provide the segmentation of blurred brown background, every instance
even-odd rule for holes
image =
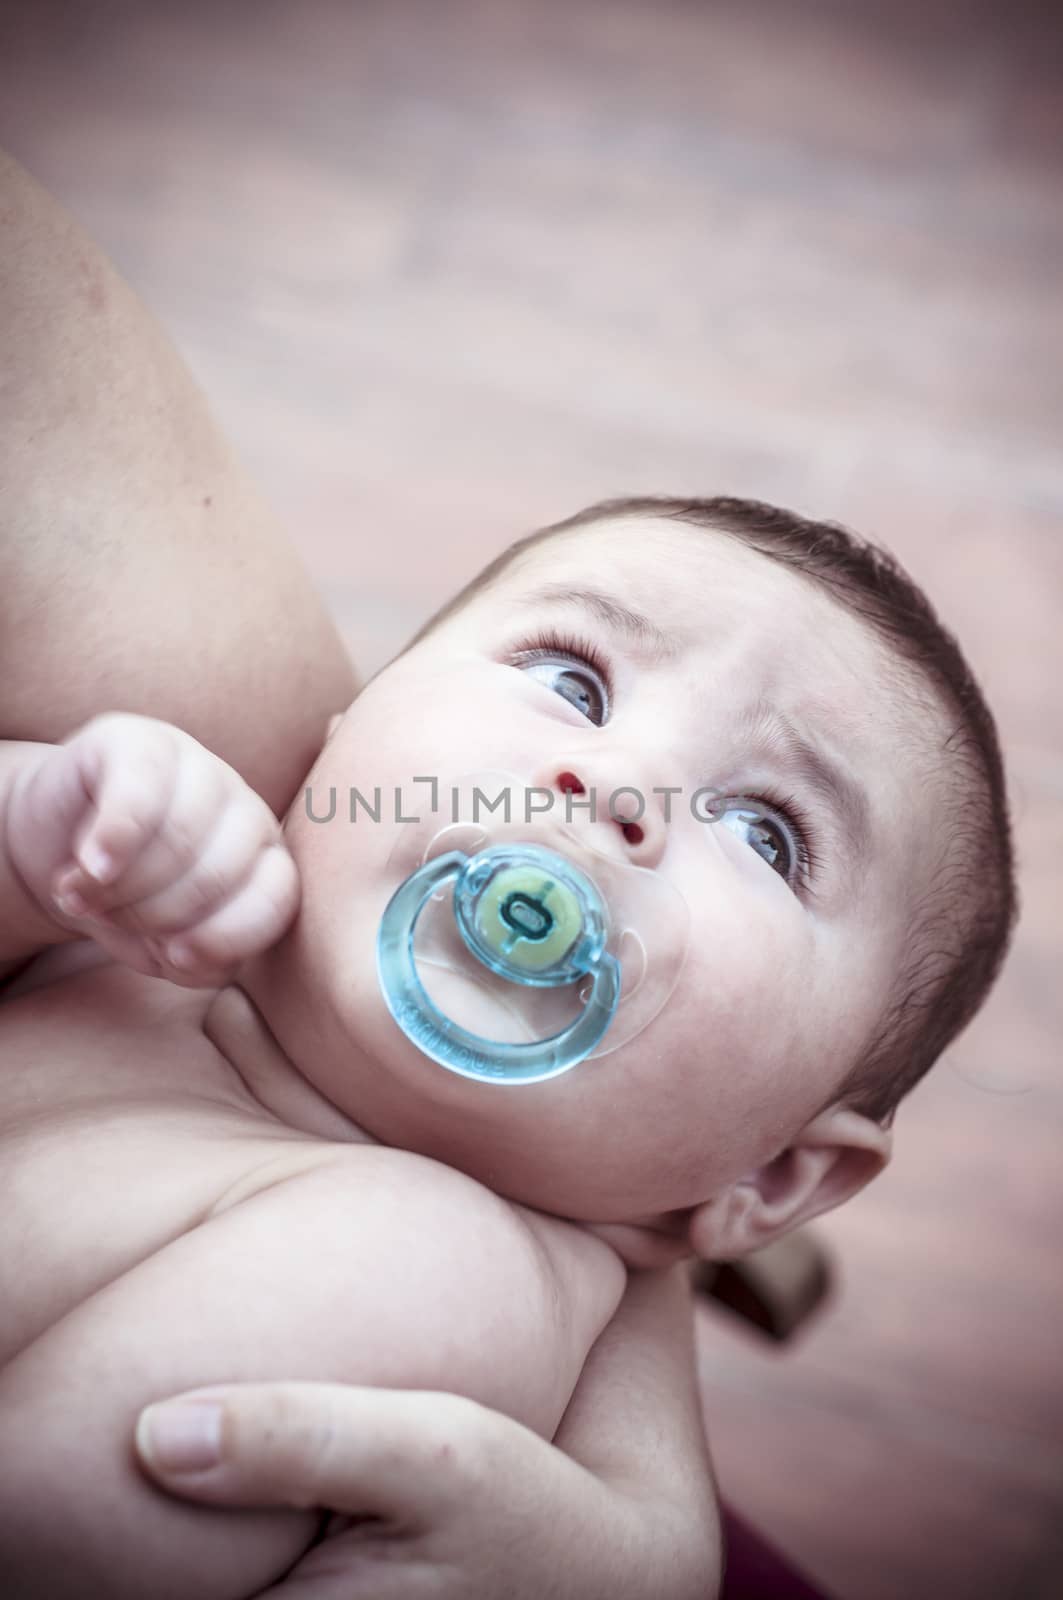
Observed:
[[[960,635],[997,711],[1011,767],[1025,910],[1011,964],[987,1010],[901,1110],[892,1171],[822,1228],[839,1266],[838,1297],[792,1347],[775,1353],[713,1310],[699,1313],[706,1414],[725,1495],[846,1600],[1048,1600],[1063,1593],[1063,1097],[1059,967],[1063,864],[1063,718],[1060,713],[1063,601],[1063,26],[1050,5],[643,0],[406,0],[59,5],[48,1],[0,11],[0,139],[89,227],[177,341],[244,455],[283,512],[365,670],[378,666],[440,600],[515,535],[608,493],[746,493],[854,524],[897,550]]]

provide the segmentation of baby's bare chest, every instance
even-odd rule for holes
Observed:
[[[208,998],[108,967],[78,975],[0,1005],[0,1305],[0,1365],[95,1292],[252,1191],[335,1159],[337,1144],[285,1127],[258,1105],[201,1030]],[[365,1150],[382,1182],[398,1167],[403,1185],[432,1185],[431,1165],[410,1154],[373,1145]]]

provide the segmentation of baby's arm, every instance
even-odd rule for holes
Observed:
[[[547,1438],[557,1429],[588,1351],[621,1299],[625,1273],[609,1250],[573,1228],[569,1258],[550,1261],[516,1210],[488,1191],[437,1163],[407,1157],[397,1178],[395,1152],[360,1147],[329,1154],[329,1164],[291,1175],[258,1174],[259,1191],[215,1215],[90,1298],[14,1359],[0,1375],[0,1458],[19,1466],[0,1477],[0,1592],[14,1596],[46,1594],[53,1600],[241,1600],[278,1578],[306,1548],[317,1519],[302,1512],[223,1514],[172,1501],[151,1487],[135,1466],[132,1445],[136,1415],[144,1404],[178,1390],[219,1382],[289,1377],[454,1392],[510,1414]]]
[[[45,945],[74,936],[91,937],[117,959],[142,972],[192,986],[219,984],[241,959],[278,939],[294,912],[298,893],[295,869],[270,809],[229,766],[179,729],[150,718],[113,712],[93,719],[61,745],[7,744],[0,769],[0,962],[13,963]]]
[[[695,1364],[693,1313],[687,1264],[631,1274],[621,1307],[592,1350],[553,1444],[587,1471],[603,1501],[603,1514],[588,1531],[581,1549],[588,1576],[586,1594],[690,1596],[711,1600],[723,1576],[723,1537],[715,1481],[705,1436]],[[580,1592],[577,1583],[565,1590],[565,1530],[558,1525],[558,1595]],[[587,1482],[573,1487],[572,1506],[578,1508],[592,1496]],[[572,1542],[575,1546],[579,1520],[578,1510],[573,1518]]]
[[[51,910],[40,905],[31,894],[16,871],[7,846],[7,819],[14,783],[37,769],[52,746],[16,741],[0,741],[0,982],[37,950],[77,937],[74,930],[60,924]]]

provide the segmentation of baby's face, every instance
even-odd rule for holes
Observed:
[[[312,822],[301,797],[286,821],[286,836],[303,874],[303,911],[289,935],[260,963],[249,985],[284,1047],[325,1094],[382,1141],[445,1160],[515,1199],[585,1221],[640,1221],[692,1206],[772,1157],[826,1104],[872,1034],[901,961],[914,905],[940,854],[934,753],[944,719],[900,688],[903,675],[885,646],[815,586],[725,536],[642,517],[595,525],[558,537],[521,557],[495,584],[375,678],[345,715],[307,780],[320,816],[335,785],[338,809],[331,823]],[[385,805],[380,822],[348,822],[348,788],[388,795],[423,774],[447,781],[489,769],[559,792],[575,779],[599,797],[597,821],[581,820],[604,852],[656,873],[680,890],[691,912],[688,955],[668,1004],[637,1037],[555,1079],[528,1086],[501,1086],[459,1078],[422,1056],[387,1015],[376,981],[374,937],[398,878],[390,861],[403,825]],[[635,826],[607,815],[606,798],[618,788],[638,790],[647,808]],[[715,790],[716,822],[691,813],[693,795]]]

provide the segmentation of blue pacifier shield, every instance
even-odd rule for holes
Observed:
[[[378,977],[387,1008],[405,1035],[429,1058],[463,1077],[498,1083],[534,1083],[562,1074],[589,1057],[604,1055],[641,1031],[656,1016],[676,985],[685,955],[689,915],[681,893],[658,874],[630,865],[621,850],[608,856],[592,845],[590,832],[498,815],[497,804],[478,812],[477,801],[492,786],[506,785],[506,795],[524,793],[518,781],[503,773],[462,780],[454,788],[450,826],[422,823],[403,832],[389,862],[389,871],[402,876],[383,913],[377,940]]]
[[[532,844],[491,847],[469,858],[458,850],[429,861],[402,884],[386,907],[378,938],[378,969],[385,998],[396,1021],[425,1054],[463,1076],[498,1081],[530,1083],[559,1075],[590,1054],[609,1026],[619,1001],[620,980],[617,959],[605,951],[606,911],[594,883],[556,853]],[[486,968],[513,983],[543,988],[565,986],[589,976],[592,984],[581,1013],[556,1035],[524,1044],[484,1038],[442,1012],[429,997],[419,977],[413,953],[417,920],[435,892],[452,883],[452,906],[459,930],[469,950]]]

